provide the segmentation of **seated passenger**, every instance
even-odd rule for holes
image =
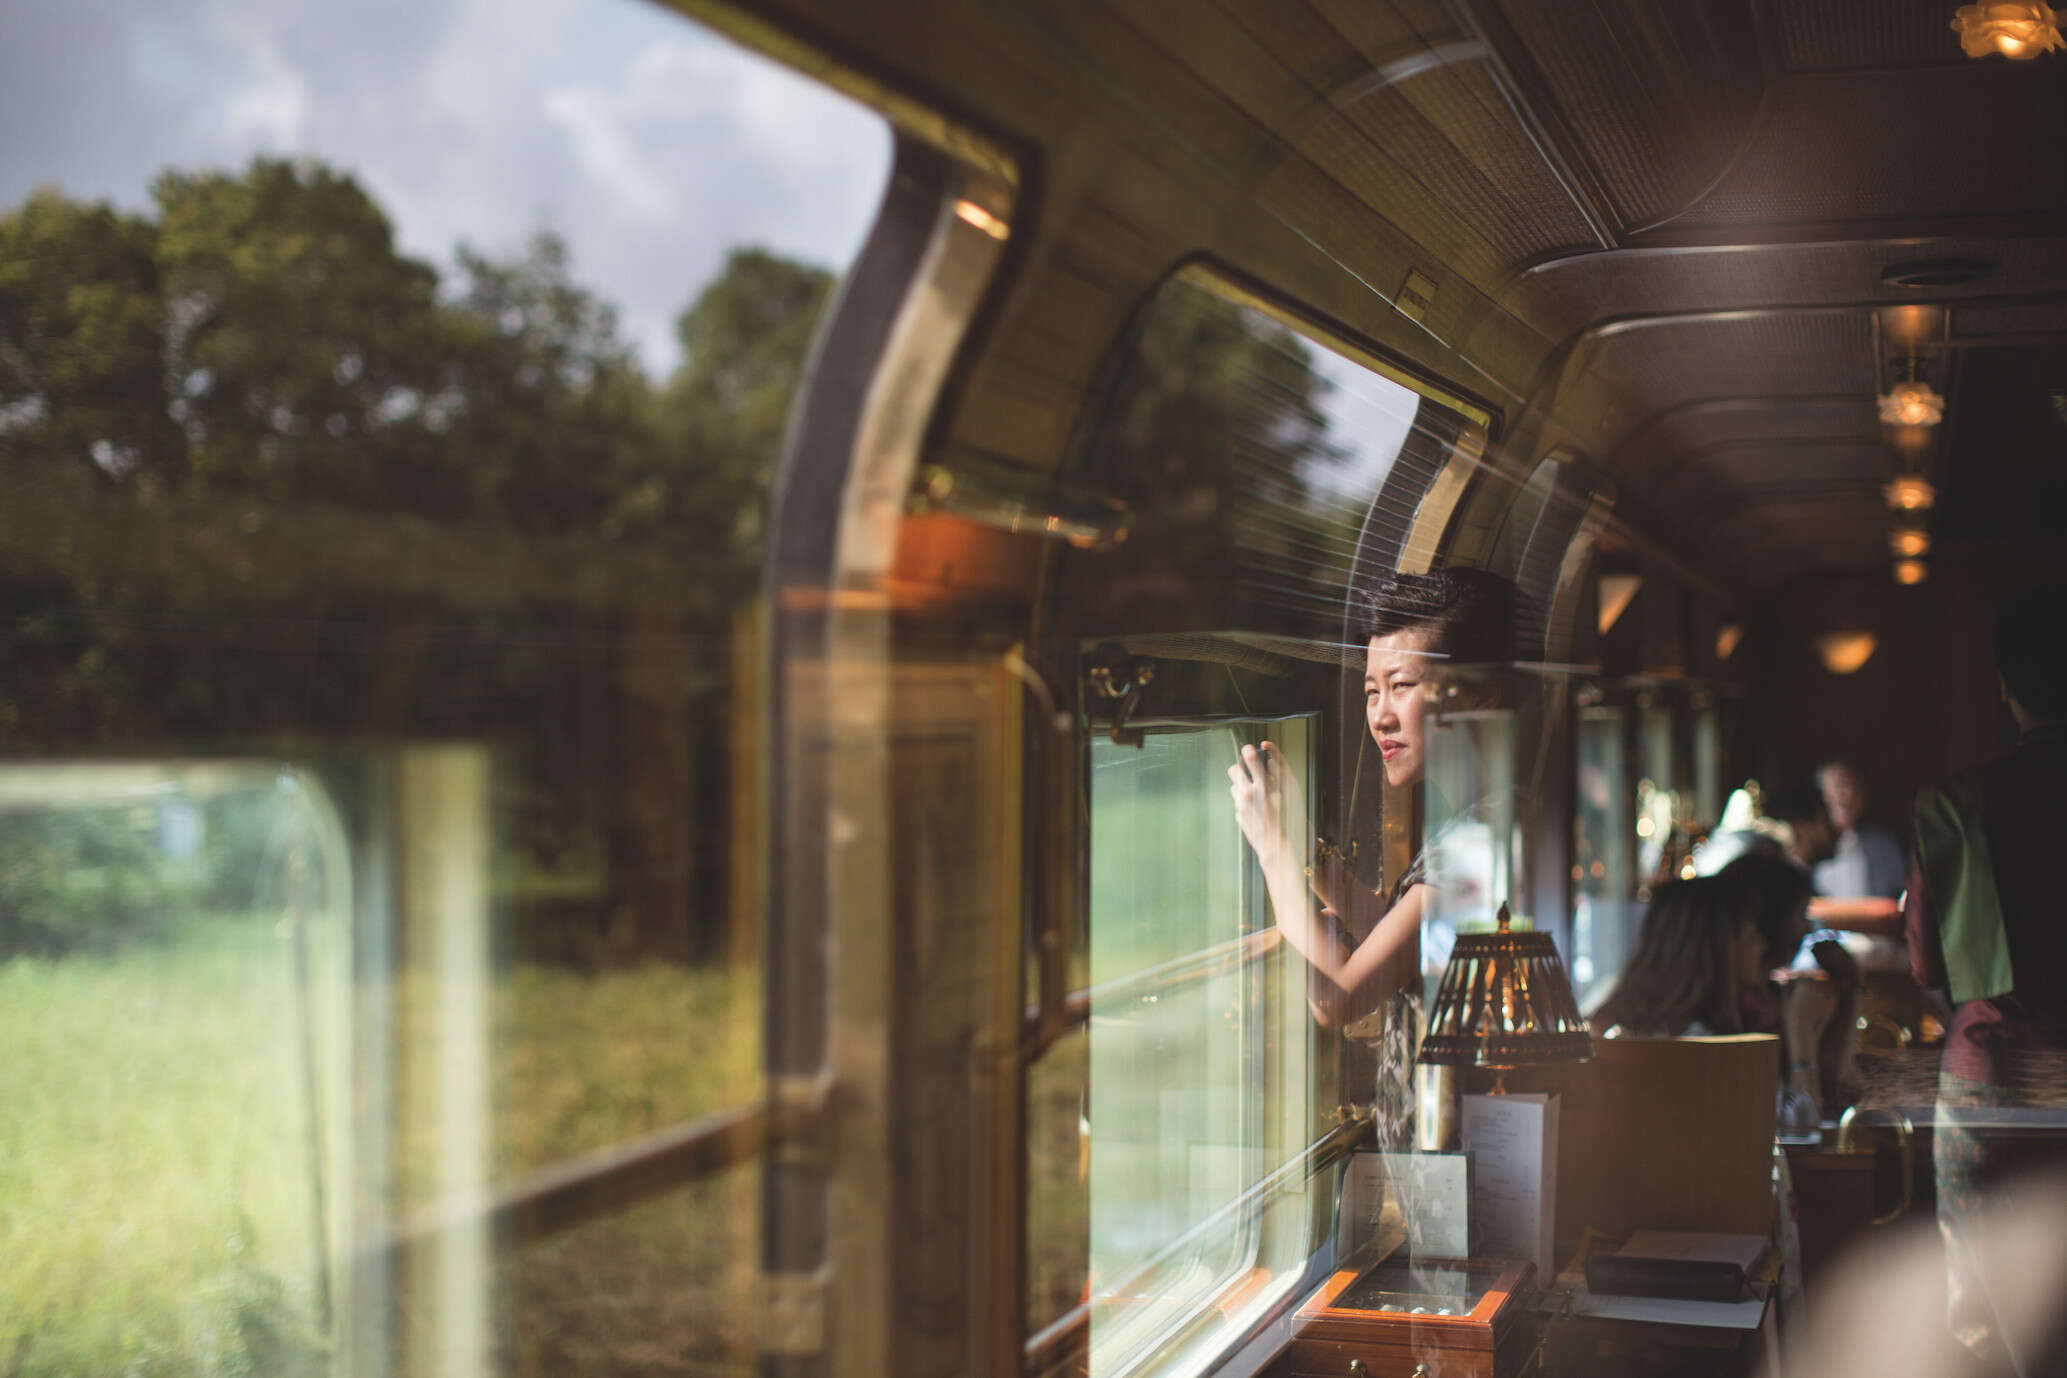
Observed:
[[[1817,894],[1838,899],[1878,898],[1891,901],[1899,899],[1906,887],[1907,861],[1904,846],[1887,830],[1864,820],[1866,793],[1858,771],[1846,761],[1832,760],[1819,767],[1816,777],[1835,836],[1832,855],[1814,866],[1813,879]]]
[[[1740,881],[1716,876],[1673,881],[1657,890],[1644,919],[1637,946],[1609,995],[1593,1012],[1588,1022],[1600,1037],[1678,1037],[1732,1034],[1744,1031],[1742,992],[1765,978],[1766,941],[1758,926],[1755,894]]]
[[[1718,876],[1745,886],[1754,897],[1756,920],[1764,941],[1760,976],[1739,993],[1745,1032],[1777,1032],[1783,1035],[1784,1080],[1821,1108],[1837,1105],[1855,1079],[1856,1021],[1863,992],[1859,963],[1839,935],[1809,928],[1812,891],[1808,874],[1788,860],[1772,853],[1750,852],[1724,867]],[[1772,980],[1772,973],[1791,969],[1794,976],[1784,987]]]
[[[1840,842],[1839,826],[1819,788],[1799,783],[1775,792],[1767,810],[1768,816],[1786,825],[1785,855],[1813,878],[1817,874],[1831,874],[1841,879],[1847,872],[1827,873],[1823,869],[1836,858]],[[1819,888],[1808,913],[1815,923],[1844,927],[1893,926],[1900,912],[1893,894],[1837,895]]]
[[[1311,825],[1301,812],[1302,794],[1276,744],[1266,741],[1260,747],[1246,746],[1229,772],[1236,817],[1264,872],[1279,931],[1315,972],[1309,1000],[1320,1023],[1350,1022],[1379,1003],[1378,977],[1385,964],[1420,930],[1424,912],[1424,860],[1418,856],[1406,873],[1371,890],[1346,882],[1337,894],[1322,868],[1308,866]],[[1510,659],[1512,592],[1506,581],[1483,571],[1463,569],[1385,576],[1365,596],[1362,638],[1366,644],[1364,725],[1382,757],[1385,780],[1395,788],[1419,786],[1426,776],[1430,713],[1436,703],[1482,706],[1459,682],[1456,666],[1498,664]]]
[[[1811,929],[1808,917],[1813,892],[1809,875],[1797,866],[1775,854],[1753,850],[1740,855],[1717,873],[1722,877],[1732,879],[1752,892],[1756,906],[1755,918],[1764,942],[1763,960],[1767,971],[1785,968],[1793,963]]]

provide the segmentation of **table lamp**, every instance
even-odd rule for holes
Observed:
[[[1458,935],[1428,1017],[1416,1062],[1426,1065],[1487,1068],[1497,1072],[1494,1094],[1504,1094],[1504,1071],[1517,1067],[1591,1060],[1592,1044],[1562,960],[1549,933],[1511,930],[1508,905],[1499,908],[1497,931]]]

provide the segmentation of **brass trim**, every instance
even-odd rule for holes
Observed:
[[[1282,325],[1367,369],[1463,416],[1482,430],[1491,428],[1495,417],[1486,408],[1389,360],[1271,296],[1243,284],[1209,263],[1193,260],[1176,272],[1175,279],[1208,290],[1229,301],[1261,312]]]
[[[1003,193],[995,199],[978,199],[984,209],[1001,219],[1008,219],[1019,180],[1018,161],[997,142],[876,79],[839,62],[777,24],[718,0],[664,0],[670,7],[721,34],[875,110],[901,130],[997,181]]]

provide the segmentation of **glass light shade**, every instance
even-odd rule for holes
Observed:
[[[1918,382],[1904,382],[1897,384],[1880,398],[1880,420],[1884,425],[1907,426],[1934,426],[1943,419],[1944,399],[1926,384]]]
[[[2041,0],[2000,0],[1995,3],[1968,4],[1957,11],[1950,26],[1960,34],[1963,49],[1969,57],[1978,58],[1997,53],[2014,60],[2025,60],[2063,45],[2053,10]]]
[[[1928,553],[1931,543],[1929,533],[1920,527],[1905,526],[1896,528],[1890,532],[1890,550],[1896,557],[1906,559],[1920,557]]]
[[[1869,631],[1848,630],[1823,633],[1816,638],[1816,646],[1820,657],[1828,672],[1837,675],[1848,675],[1856,672],[1871,658],[1877,648],[1877,637]]]
[[[1916,585],[1928,578],[1928,567],[1922,559],[1906,558],[1896,561],[1892,574],[1896,582],[1903,585]]]
[[[1718,660],[1727,660],[1733,655],[1743,636],[1743,627],[1739,624],[1729,623],[1723,625],[1718,631],[1716,641],[1716,656]]]
[[[1523,1066],[1591,1060],[1592,1045],[1563,962],[1549,933],[1512,930],[1506,904],[1498,910],[1498,931],[1458,935],[1428,1017],[1417,1061],[1426,1064],[1506,1069]]]
[[[1896,477],[1884,486],[1883,493],[1889,508],[1901,511],[1923,511],[1931,509],[1935,502],[1935,489],[1925,478],[1916,474],[1904,474]]]
[[[1633,574],[1608,574],[1599,578],[1598,631],[1605,635],[1619,619],[1641,588],[1641,576]]]

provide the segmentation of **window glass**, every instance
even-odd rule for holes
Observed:
[[[385,1268],[382,1241],[404,1228],[759,1096],[758,927],[734,829],[761,737],[759,586],[772,468],[808,347],[883,193],[892,142],[882,119],[653,5],[589,0],[506,14],[448,0],[407,7],[119,0],[80,15],[25,13],[0,58],[10,135],[0,160],[0,628],[0,1008],[13,1074],[0,1106],[0,1353],[20,1373],[745,1371],[752,1359],[745,1278],[756,1251],[751,1171],[512,1246],[461,1230],[433,1266]]]
[[[1515,903],[1519,836],[1515,828],[1514,711],[1503,707],[1444,712],[1431,726],[1425,804],[1425,864],[1429,895],[1421,933],[1421,965],[1427,994],[1434,995],[1458,933],[1493,929],[1500,905]]]
[[[1252,1268],[1295,1276],[1309,1241],[1282,1233],[1265,1246],[1258,1209],[1228,1209],[1308,1142],[1312,1026],[1304,1008],[1304,971],[1275,954],[1264,896],[1227,799],[1227,768],[1243,746],[1273,740],[1304,781],[1313,779],[1315,723],[1310,719],[1149,730],[1138,747],[1096,741],[1092,749],[1088,1231],[1092,1374],[1115,1373]]]
[[[1610,706],[1583,707],[1578,714],[1574,857],[1575,907],[1572,936],[1572,975],[1583,1000],[1607,987],[1627,956],[1630,824],[1625,759],[1626,709]]]
[[[1718,707],[1710,699],[1697,705],[1693,714],[1694,788],[1693,815],[1696,822],[1705,828],[1712,828],[1720,818],[1722,809],[1722,769],[1720,717]]]
[[[1635,825],[1640,891],[1647,897],[1651,887],[1671,878],[1665,872],[1682,804],[1676,768],[1674,709],[1668,704],[1648,700],[1639,706],[1638,715],[1640,766]]]

